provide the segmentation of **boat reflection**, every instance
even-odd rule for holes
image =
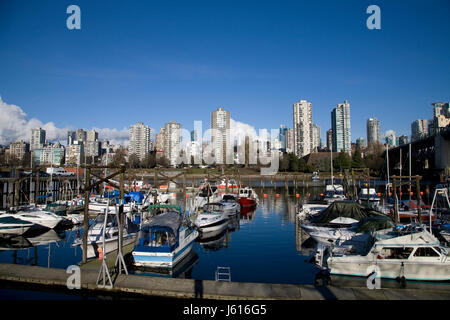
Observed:
[[[248,207],[243,207],[242,209],[241,207],[240,220],[240,224],[247,223],[255,219],[256,208]]]
[[[197,238],[197,242],[202,246],[205,251],[216,251],[222,248],[227,248],[230,241],[230,236],[231,232],[226,229],[221,232],[221,233],[213,235],[209,234],[202,234],[201,237]]]
[[[314,255],[317,249],[317,242],[304,231],[301,227],[301,222],[298,218],[295,224],[295,233],[296,251],[300,253],[301,255],[306,257],[310,257]]]
[[[64,240],[65,236],[65,232],[58,232],[53,229],[48,230],[36,230],[31,233],[27,233],[26,237],[22,235],[0,240],[0,250],[16,250],[25,249],[42,245],[46,245],[51,243],[55,243],[59,241]]]
[[[136,267],[128,263],[130,273],[133,273],[137,275],[149,276],[171,278],[177,278],[192,279],[192,271],[193,267],[198,263],[199,258],[196,252],[192,249],[189,254],[185,257],[178,263],[172,268],[160,268],[140,267]]]

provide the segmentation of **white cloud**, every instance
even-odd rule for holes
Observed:
[[[385,135],[381,138],[384,138],[392,135],[394,136],[396,135],[394,130],[388,130],[383,134]]]
[[[35,118],[28,119],[26,114],[19,106],[7,104],[0,97],[0,144],[4,145],[20,140],[28,141],[29,143],[32,128],[40,127],[46,130],[46,136],[49,141],[64,139],[67,134],[67,129],[61,129],[56,127],[53,122],[43,123],[39,120]]]
[[[19,140],[30,141],[31,129],[40,127],[46,131],[46,140],[52,142],[58,141],[65,145],[67,141],[67,131],[75,129],[73,127],[59,128],[55,126],[54,122],[50,122],[44,123],[38,119],[34,118],[28,119],[27,114],[18,106],[6,103],[0,97],[0,145],[6,145]],[[108,140],[113,144],[127,145],[129,140],[129,132],[127,128],[119,130],[115,128],[91,128],[99,132],[99,140]]]
[[[234,134],[238,138],[247,136],[252,137],[256,137],[257,133],[254,127],[248,124],[242,122],[236,121],[230,118],[230,129],[233,135]]]
[[[124,128],[120,130],[119,130],[115,128],[112,129],[108,128],[95,128],[94,126],[93,130],[97,131],[99,134],[99,140],[107,140],[112,144],[119,144],[125,146],[127,146],[129,142],[129,130],[128,128]]]

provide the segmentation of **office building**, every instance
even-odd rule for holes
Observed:
[[[423,139],[424,138],[428,136],[428,131],[427,120],[415,120],[411,125],[411,140],[412,142]]]
[[[381,144],[381,138],[380,123],[378,119],[374,118],[369,118],[366,125],[367,129],[367,144],[370,145],[377,142]]]
[[[333,152],[345,152],[351,155],[351,136],[350,113],[350,104],[345,100],[343,104],[339,104],[335,107],[331,113],[333,140]]]
[[[317,152],[320,147],[321,149],[321,133],[320,128],[318,125],[314,124],[312,124],[312,151]]]

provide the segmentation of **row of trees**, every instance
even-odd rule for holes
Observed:
[[[350,155],[344,152],[340,152],[333,160],[333,171],[342,172],[346,169],[357,168],[368,168],[377,173],[379,173],[384,164],[384,159],[382,156],[383,150],[383,146],[381,145],[373,145],[366,151],[364,159],[361,155],[362,154],[361,150],[357,149]],[[307,163],[305,159],[297,157],[294,153],[284,153],[281,159],[280,158],[279,170],[285,172],[304,172],[311,173],[315,171],[330,172],[330,158],[324,159],[324,158],[312,163]]]

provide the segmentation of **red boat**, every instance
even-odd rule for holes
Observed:
[[[241,206],[241,208],[256,208],[258,201],[257,195],[254,191],[253,189],[246,187],[247,188],[240,189],[239,192],[239,202]]]

